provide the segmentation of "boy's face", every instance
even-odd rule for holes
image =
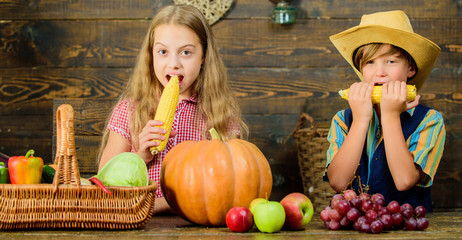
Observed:
[[[363,66],[362,71],[363,77],[365,82],[378,84],[382,84],[386,82],[395,81],[399,81],[406,82],[408,78],[412,77],[415,73],[415,71],[408,63],[406,59],[402,57],[399,53],[391,54],[387,54],[391,47],[392,46],[388,44],[384,44],[377,52],[372,58],[372,59]]]
[[[179,75],[180,85],[180,96],[179,100],[190,98],[192,94],[192,86],[200,72],[203,61],[203,49],[200,41],[197,35],[190,29],[182,25],[170,24],[164,24],[157,27],[154,34],[153,55],[153,65],[156,76],[164,87],[168,82],[171,75]]]

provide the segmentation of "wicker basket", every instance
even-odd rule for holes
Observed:
[[[326,157],[326,152],[329,146],[327,139],[329,129],[317,128],[314,120],[308,113],[302,113],[298,123],[292,135],[295,138],[298,151],[298,158],[300,171],[303,184],[304,192],[310,199],[312,202],[316,212],[320,212],[324,207],[329,205],[331,199],[335,192],[328,183],[323,180],[323,176],[325,171]],[[305,126],[308,121],[310,126]]]
[[[152,217],[154,210],[156,183],[151,181],[150,185],[142,187],[107,187],[113,194],[108,195],[95,185],[85,186],[80,186],[80,177],[75,149],[74,128],[74,115],[72,107],[66,103],[57,108],[57,149],[55,161],[58,167],[52,184],[0,184],[0,229],[54,228],[77,228],[88,229],[92,228],[105,229],[130,229],[142,227]]]

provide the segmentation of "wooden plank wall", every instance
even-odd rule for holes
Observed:
[[[296,154],[296,146],[292,139],[283,146],[283,140],[294,128],[302,111],[307,111],[325,128],[334,113],[347,105],[337,97],[337,90],[347,87],[358,79],[328,40],[329,36],[358,24],[362,14],[386,10],[403,9],[410,17],[415,31],[434,41],[442,48],[442,52],[430,77],[421,92],[426,105],[436,108],[444,115],[448,134],[445,153],[435,180],[433,191],[434,206],[439,209],[462,208],[462,150],[456,146],[462,144],[462,85],[462,2],[458,0],[409,0],[405,1],[375,0],[296,0],[291,2],[299,11],[296,25],[282,26],[272,24],[270,18],[274,4],[266,0],[237,0],[228,14],[213,26],[224,61],[228,68],[234,90],[239,98],[244,113],[251,130],[251,141],[257,144],[268,158],[273,170],[274,184],[272,198],[278,200],[287,193],[302,190]],[[79,101],[114,101],[129,77],[148,24],[154,13],[163,6],[171,4],[170,0],[152,0],[58,1],[52,0],[32,1],[3,0],[0,4],[0,152],[10,155],[22,155],[31,147],[49,163],[53,158],[53,99],[68,99],[75,98]],[[90,104],[88,109],[78,109],[88,122],[76,123],[76,133],[84,145],[97,149],[100,134],[108,109],[99,109]],[[96,171],[95,159],[81,162],[82,173],[89,175]],[[94,158],[96,150],[77,153],[88,159]]]

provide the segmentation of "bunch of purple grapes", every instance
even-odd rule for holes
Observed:
[[[396,201],[391,201],[385,207],[385,199],[383,195],[379,193],[374,194],[371,196],[365,192],[358,195],[352,190],[347,190],[342,194],[337,194],[332,197],[330,206],[325,207],[320,213],[320,217],[324,222],[326,228],[331,230],[346,229],[352,229],[367,233],[380,233],[385,230],[403,229],[408,230],[425,230],[429,224],[428,220],[425,218],[426,210],[423,206],[419,206],[414,209],[409,203],[401,205]]]

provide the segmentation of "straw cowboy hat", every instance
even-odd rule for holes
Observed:
[[[430,73],[437,58],[441,50],[439,46],[431,41],[414,32],[408,17],[403,11],[387,11],[362,16],[360,24],[356,26],[337,34],[330,36],[330,39],[337,49],[353,68],[363,82],[363,76],[354,65],[353,60],[355,51],[362,46],[371,43],[385,43],[397,46],[405,50],[412,56],[416,63],[417,67],[417,74],[407,83],[411,85],[415,85],[418,90],[422,87],[426,79]]]

